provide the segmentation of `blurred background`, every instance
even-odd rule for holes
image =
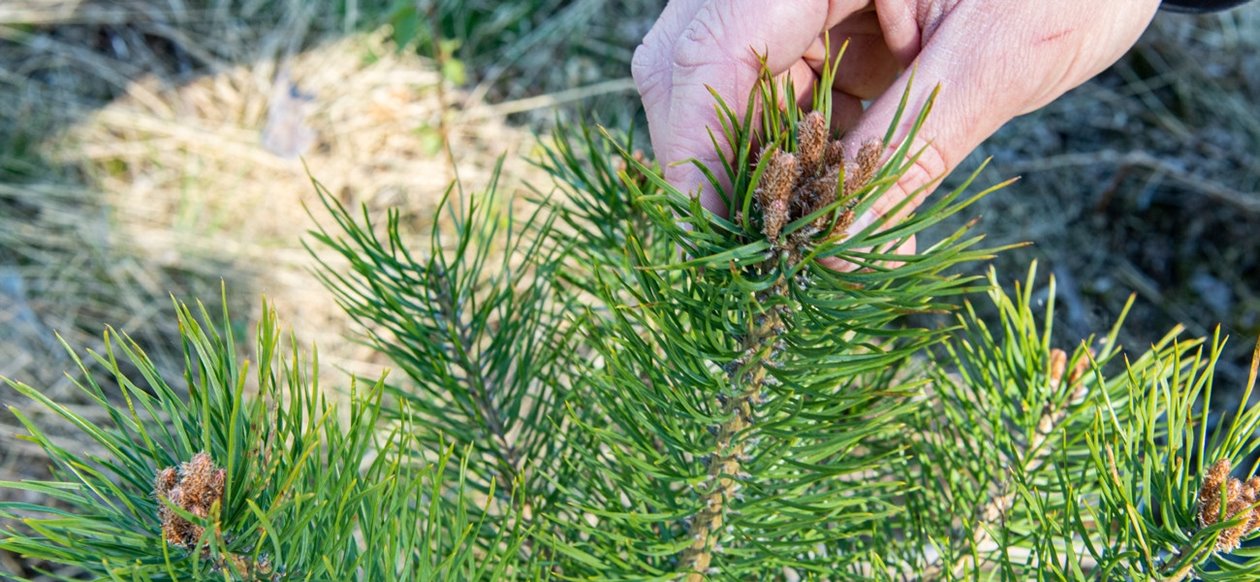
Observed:
[[[660,0],[371,1],[367,0],[2,0],[0,4],[0,374],[40,387],[70,407],[84,404],[65,373],[75,366],[56,336],[77,349],[99,346],[105,326],[116,326],[177,375],[180,365],[171,298],[217,303],[222,289],[241,333],[251,328],[262,297],[275,304],[303,347],[318,343],[321,363],[335,379],[349,372],[376,376],[387,364],[351,340],[348,322],[310,271],[314,262],[302,245],[306,231],[324,219],[306,171],[345,203],[379,214],[399,206],[407,230],[420,233],[432,224],[436,202],[453,179],[472,192],[486,185],[499,158],[504,162],[504,191],[525,194],[549,184],[528,162],[553,124],[587,121],[633,132],[646,148],[645,125],[628,71],[632,52],[665,3]],[[1208,17],[1161,13],[1136,47],[1114,68],[1035,114],[1016,120],[985,144],[950,181],[989,156],[982,186],[1018,175],[1021,182],[982,201],[971,213],[992,244],[1031,242],[995,261],[1002,281],[1021,279],[1034,258],[1041,264],[1037,292],[1045,294],[1046,273],[1056,275],[1059,299],[1057,336],[1065,347],[1109,327],[1130,294],[1137,295],[1122,341],[1137,351],[1180,322],[1196,337],[1220,328],[1232,339],[1219,371],[1217,398],[1238,399],[1260,323],[1260,3]],[[0,480],[46,477],[38,447],[17,439],[21,426],[11,414],[0,414]],[[32,575],[31,565],[0,552],[0,572]],[[0,388],[0,405],[15,404],[12,392]]]

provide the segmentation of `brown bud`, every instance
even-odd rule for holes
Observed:
[[[801,121],[798,127],[798,151],[801,170],[804,175],[813,176],[819,172],[827,144],[827,122],[822,112],[814,111],[806,115]]]
[[[1249,516],[1239,524],[1226,529],[1220,533],[1217,539],[1217,550],[1224,552],[1229,552],[1239,547],[1241,540],[1248,532],[1251,517]],[[1229,487],[1229,498],[1226,509],[1226,520],[1234,519],[1248,510],[1251,502],[1241,494],[1241,484],[1236,480],[1231,480]]]
[[[777,199],[770,201],[767,205],[763,207],[763,232],[767,238],[773,241],[777,241],[782,229],[789,219],[789,210],[787,200]]]
[[[815,196],[811,207],[807,212],[809,213],[822,209],[836,201],[836,191],[840,177],[840,167],[828,167],[822,175],[815,179],[813,186],[815,190]],[[832,214],[828,213],[816,219],[815,226],[821,228],[830,223]]]
[[[777,150],[772,153],[766,168],[761,177],[758,192],[759,199],[763,204],[770,200],[787,200],[793,188],[796,184],[799,171],[796,157],[786,152]]]
[[[1222,459],[1213,465],[1209,470],[1201,486],[1198,496],[1198,516],[1199,524],[1204,527],[1209,526],[1217,522],[1219,516],[1222,486],[1228,477],[1230,468],[1228,460]]]
[[[1210,468],[1199,490],[1197,501],[1197,517],[1201,527],[1207,527],[1236,518],[1245,513],[1246,517],[1239,524],[1221,531],[1217,539],[1216,550],[1224,552],[1228,552],[1238,548],[1242,539],[1260,525],[1260,512],[1253,508],[1260,493],[1260,477],[1252,477],[1244,483],[1229,477],[1231,463],[1226,459],[1221,459]],[[1225,509],[1223,516],[1221,510],[1224,501]],[[1222,488],[1224,488],[1224,498],[1222,498]]]
[[[855,217],[855,213],[851,210],[845,210],[841,215],[830,233],[829,238],[835,238],[840,237],[846,234],[848,229],[853,224]]]
[[[797,181],[798,167],[796,156],[782,151],[773,151],[761,178],[756,193],[762,210],[763,224],[763,232],[768,239],[777,240],[779,234],[789,218],[789,198]]]
[[[1066,368],[1067,360],[1067,355],[1065,351],[1061,349],[1055,348],[1051,350],[1049,357],[1049,370],[1048,374],[1051,386],[1057,389],[1061,382]]]
[[[225,471],[216,467],[208,454],[203,452],[195,455],[189,462],[181,464],[180,469],[166,468],[159,471],[156,479],[155,492],[159,502],[158,514],[164,538],[173,546],[189,547],[197,543],[204,531],[204,527],[186,520],[167,506],[172,505],[201,518],[208,518],[212,508],[222,500],[225,481]]]
[[[1222,487],[1229,475],[1230,467],[1228,459],[1221,459],[1210,468],[1201,486],[1198,496],[1198,516],[1200,525],[1205,527],[1218,522]]]
[[[176,469],[168,467],[159,471],[156,479],[155,488],[155,492],[160,496],[168,495],[171,490],[178,484],[178,474]]]
[[[1260,500],[1260,477],[1251,477],[1244,485],[1244,492],[1251,505]],[[1246,524],[1247,530],[1249,532],[1260,527],[1260,508],[1253,509],[1249,520]]]
[[[1260,493],[1260,477],[1252,477],[1242,484],[1242,495],[1249,497],[1247,498],[1255,499],[1258,493]]]
[[[828,167],[838,167],[843,165],[844,161],[844,151],[841,141],[837,140],[832,140],[827,146],[824,156],[824,164]]]
[[[846,173],[844,196],[850,196],[867,184],[880,168],[880,162],[883,151],[883,143],[878,140],[871,140],[862,145],[855,159]]]

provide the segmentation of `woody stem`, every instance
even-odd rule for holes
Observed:
[[[729,510],[729,504],[738,490],[748,431],[753,426],[754,410],[765,382],[770,351],[782,330],[780,311],[776,308],[751,330],[743,343],[744,349],[741,367],[731,372],[732,385],[736,390],[736,396],[726,399],[722,406],[724,421],[718,425],[715,449],[708,462],[708,478],[706,482],[712,488],[704,494],[700,511],[693,519],[688,533],[693,542],[683,553],[681,563],[686,582],[700,582],[709,568]]]

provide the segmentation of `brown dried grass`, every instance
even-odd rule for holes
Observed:
[[[145,261],[164,269],[179,268],[218,277],[227,262],[250,287],[276,304],[284,321],[293,326],[302,340],[319,344],[322,359],[363,374],[380,368],[367,350],[344,342],[346,317],[308,271],[313,262],[300,241],[313,224],[303,208],[310,207],[316,221],[324,216],[301,160],[278,155],[264,146],[269,107],[282,106],[305,110],[299,116],[312,141],[303,158],[312,175],[349,207],[365,204],[379,215],[385,208],[400,208],[406,229],[418,234],[429,228],[438,198],[456,176],[469,189],[487,183],[497,157],[505,155],[513,180],[538,175],[522,162],[522,155],[534,142],[528,134],[487,118],[473,124],[461,124],[442,100],[456,93],[427,62],[395,51],[380,34],[343,39],[293,56],[286,61],[249,63],[172,88],[153,76],[139,82],[160,106],[128,97],[97,111],[62,137],[72,154],[64,161],[82,163],[105,196],[105,203],[116,211],[116,229]],[[309,102],[288,99],[289,84],[311,97]],[[443,141],[455,156],[444,156]]]

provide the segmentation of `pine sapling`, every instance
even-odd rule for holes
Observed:
[[[992,257],[969,223],[914,254],[904,244],[998,187],[967,194],[982,169],[912,212],[906,200],[876,217],[873,209],[923,153],[909,149],[931,108],[911,113],[909,137],[890,134],[848,152],[829,128],[834,62],[823,70],[810,108],[798,107],[790,80],[763,78],[740,113],[715,99],[728,159],[702,171],[730,214],[706,211],[696,193],[677,191],[629,140],[586,127],[561,127],[538,163],[554,181],[521,211],[495,190],[441,203],[452,223],[421,245],[401,234],[398,214],[354,213],[315,185],[334,226],[312,233],[313,254],[338,253],[348,267],[322,261],[318,273],[367,341],[398,369],[386,378],[354,379],[342,397],[349,414],[331,404],[301,349],[282,350],[274,315],[266,308],[251,361],[240,359],[230,317],[178,305],[186,372],[177,387],[134,343],[114,332],[76,375],[82,393],[102,414],[84,415],[17,381],[10,388],[83,432],[101,452],[82,456],[58,446],[24,410],[12,407],[55,468],[52,482],[0,483],[0,487],[44,494],[55,506],[0,502],[0,550],[76,568],[98,579],[563,580],[1238,579],[1260,576],[1260,558],[1248,547],[1260,522],[1260,480],[1244,461],[1260,451],[1260,407],[1248,405],[1260,358],[1234,414],[1211,414],[1214,369],[1224,338],[1184,339],[1176,328],[1139,354],[1117,345],[1121,321],[1097,337],[1065,338],[1055,334],[1053,277],[1042,301],[1035,267],[1009,292],[991,269],[986,276],[961,274],[960,266]],[[997,315],[986,321],[972,301],[985,300]],[[926,323],[949,312],[952,326]]]

